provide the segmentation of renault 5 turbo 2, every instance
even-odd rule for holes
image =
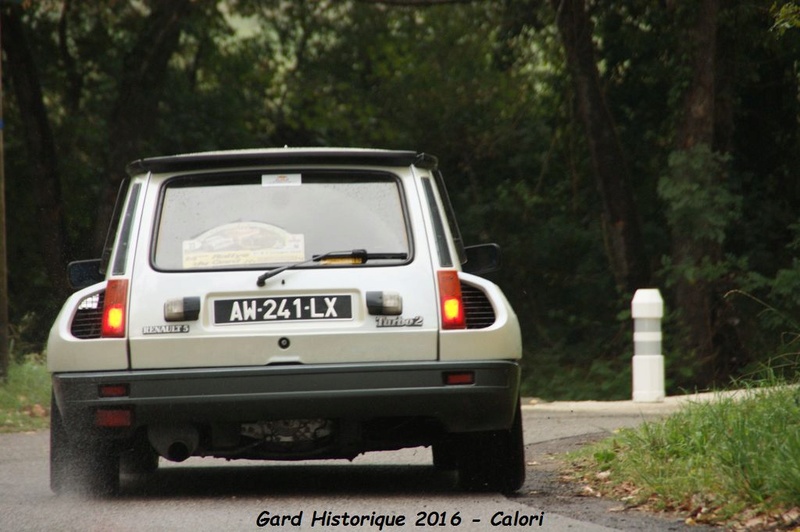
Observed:
[[[71,263],[67,272],[76,291],[66,301],[50,332],[47,353],[53,386],[50,467],[50,486],[56,493],[78,490],[110,495],[120,490],[120,471],[145,472],[156,470],[160,458],[179,462],[193,456],[266,460],[351,459],[365,452],[431,445],[434,466],[456,471],[459,484],[470,490],[516,491],[526,478],[519,395],[521,344],[518,320],[502,291],[484,275],[500,264],[496,245],[464,246],[436,157],[411,151],[319,148],[286,148],[212,152],[140,159],[129,165],[102,258]]]

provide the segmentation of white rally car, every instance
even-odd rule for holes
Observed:
[[[50,479],[54,492],[81,490],[110,494],[119,490],[121,466],[140,473],[156,469],[160,456],[177,462],[192,456],[280,460],[354,457],[363,452],[432,445],[435,466],[456,470],[464,488],[512,492],[523,484],[525,472],[519,397],[521,344],[518,320],[499,287],[479,276],[498,264],[496,245],[463,246],[435,157],[408,151],[285,148],[201,153],[144,159],[128,165],[129,179],[122,190],[103,259],[71,263],[68,273],[76,291],[66,302],[51,331],[47,351],[53,386]]]

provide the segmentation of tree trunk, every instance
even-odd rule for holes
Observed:
[[[615,123],[606,102],[596,62],[594,45],[592,40],[593,28],[584,0],[549,0],[556,12],[556,22],[563,43],[581,118],[584,126],[592,164],[602,203],[609,262],[619,288],[628,292],[647,286],[650,280],[649,267],[642,243],[641,225],[629,181],[630,175],[621,144],[617,136]]]
[[[140,34],[138,40],[128,52],[124,60],[120,78],[117,102],[109,118],[109,146],[107,162],[108,178],[101,196],[95,233],[95,244],[96,252],[100,251],[106,236],[120,182],[125,178],[125,166],[134,159],[155,154],[143,153],[148,135],[157,124],[158,108],[165,85],[169,61],[178,48],[181,33],[196,2],[192,0],[171,0],[167,2],[157,2],[143,27],[147,29]]]
[[[685,41],[689,47],[689,65],[691,69],[691,80],[683,100],[682,117],[676,138],[676,150],[687,152],[704,145],[711,149],[715,148],[716,49],[719,0],[701,0],[697,7],[695,23],[687,29]],[[693,280],[681,275],[675,285],[675,303],[681,314],[681,321],[684,333],[683,348],[694,352],[700,367],[699,379],[704,385],[713,379],[713,368],[717,355],[714,342],[715,281],[707,279]],[[722,258],[722,242],[697,238],[679,226],[673,226],[672,230],[672,264],[698,266],[705,260],[718,261]],[[704,176],[713,182],[719,182],[723,175]]]
[[[28,158],[28,173],[18,178],[27,178],[35,195],[39,222],[38,226],[39,234],[38,242],[43,264],[55,301],[63,300],[68,292],[65,271],[68,253],[65,222],[55,143],[44,101],[37,68],[29,48],[19,9],[11,9],[2,13],[2,46],[8,61],[8,74],[23,120],[23,131]]]
[[[705,144],[711,147],[714,142],[715,82],[717,19],[719,8],[719,0],[701,0],[694,26],[687,30],[687,42],[690,48],[690,62],[692,78],[684,99],[683,120],[678,132],[677,143],[679,149],[688,150],[700,144]]]

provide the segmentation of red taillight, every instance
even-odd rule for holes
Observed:
[[[102,337],[125,337],[128,279],[113,279],[108,281],[106,289],[102,322]]]
[[[104,408],[96,410],[95,421],[96,426],[113,428],[130,427],[133,423],[133,412],[129,409],[112,409]]]
[[[472,371],[465,371],[463,372],[447,372],[443,373],[443,381],[445,385],[471,385],[475,383],[475,373]]]
[[[442,329],[464,329],[466,325],[463,303],[458,272],[454,270],[438,271],[439,292],[442,321]]]
[[[127,384],[111,384],[107,385],[100,385],[98,389],[98,396],[102,398],[108,398],[127,397],[129,394],[129,388]]]

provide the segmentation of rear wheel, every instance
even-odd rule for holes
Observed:
[[[155,452],[147,441],[142,439],[133,442],[133,446],[121,453],[120,460],[120,469],[122,473],[137,474],[149,474],[154,472],[158,469],[159,463],[159,455]]]
[[[458,467],[459,453],[459,449],[457,441],[448,439],[432,444],[433,463],[436,468],[441,470],[448,471],[456,470]]]
[[[119,490],[119,454],[110,444],[72,436],[67,431],[54,397],[51,397],[50,466],[50,489],[57,494],[75,492],[101,496],[116,495]]]
[[[458,468],[460,485],[464,488],[473,491],[497,491],[505,493],[515,492],[523,485],[525,478],[525,465],[524,446],[521,417],[521,410],[518,403],[512,427],[508,430],[490,431],[463,435],[459,453]]]
[[[64,493],[67,489],[70,479],[74,476],[72,472],[73,453],[68,440],[61,416],[54,398],[55,397],[51,397],[51,418],[50,441],[50,486],[52,491],[57,494]]]
[[[88,445],[83,459],[81,474],[83,478],[83,485],[90,494],[98,496],[111,496],[119,494],[120,482],[120,454],[109,445],[102,444],[100,445]]]

